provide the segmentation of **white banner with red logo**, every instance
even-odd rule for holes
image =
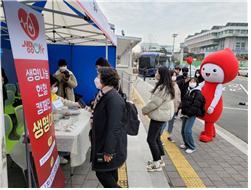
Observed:
[[[31,144],[33,157],[35,164],[39,187],[64,187],[64,176],[59,164],[59,158],[56,146],[55,145],[55,132],[52,117],[51,95],[50,91],[49,72],[47,49],[47,46],[45,36],[44,21],[41,13],[37,12],[30,8],[16,1],[4,1],[4,8],[12,50],[18,79],[24,111],[25,118]]]

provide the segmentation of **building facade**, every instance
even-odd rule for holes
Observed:
[[[203,30],[200,32],[193,35],[188,35],[184,42],[184,46],[188,48],[188,52],[195,54],[202,54],[206,55],[211,52],[212,52],[226,48],[230,48],[233,50],[236,55],[243,56],[247,56],[248,52],[248,23],[228,23],[224,26],[214,26],[209,30]]]
[[[172,48],[174,48],[170,45],[160,45],[157,43],[141,43],[141,52],[159,52],[162,50],[160,49],[165,49],[167,53],[171,53],[172,52]]]

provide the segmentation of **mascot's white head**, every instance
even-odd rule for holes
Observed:
[[[207,63],[202,66],[201,71],[202,76],[204,79],[206,81],[214,83],[222,83],[224,80],[224,72],[222,68],[217,65],[213,63]]]
[[[231,50],[227,48],[228,49],[221,50],[210,54],[204,58],[200,67],[200,71],[205,81],[213,83],[221,83],[223,84],[231,81],[237,76],[238,72],[238,61],[234,54]]]

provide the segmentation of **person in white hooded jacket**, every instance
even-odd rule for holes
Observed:
[[[149,161],[147,165],[147,171],[161,171],[164,164],[163,160],[161,160],[161,156],[165,155],[164,152],[161,140],[160,139],[160,135],[161,129],[164,123],[171,119],[174,114],[174,102],[173,102],[175,91],[174,93],[174,88],[171,79],[168,68],[162,65],[157,71],[155,77],[157,81],[156,85],[152,92],[152,96],[148,104],[142,108],[142,113],[147,116],[151,119],[149,128],[148,132],[147,141],[149,145],[151,153],[152,153],[153,161]]]

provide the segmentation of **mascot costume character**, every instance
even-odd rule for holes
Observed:
[[[200,119],[205,121],[204,131],[200,135],[199,140],[203,142],[207,142],[212,141],[216,135],[214,123],[220,118],[223,108],[223,102],[222,97],[223,85],[233,80],[237,76],[238,72],[238,61],[234,54],[230,49],[226,48],[226,49],[212,53],[205,57],[200,67],[201,74],[205,81],[200,84],[201,88],[201,91],[204,96],[206,101],[205,106],[206,115]]]

